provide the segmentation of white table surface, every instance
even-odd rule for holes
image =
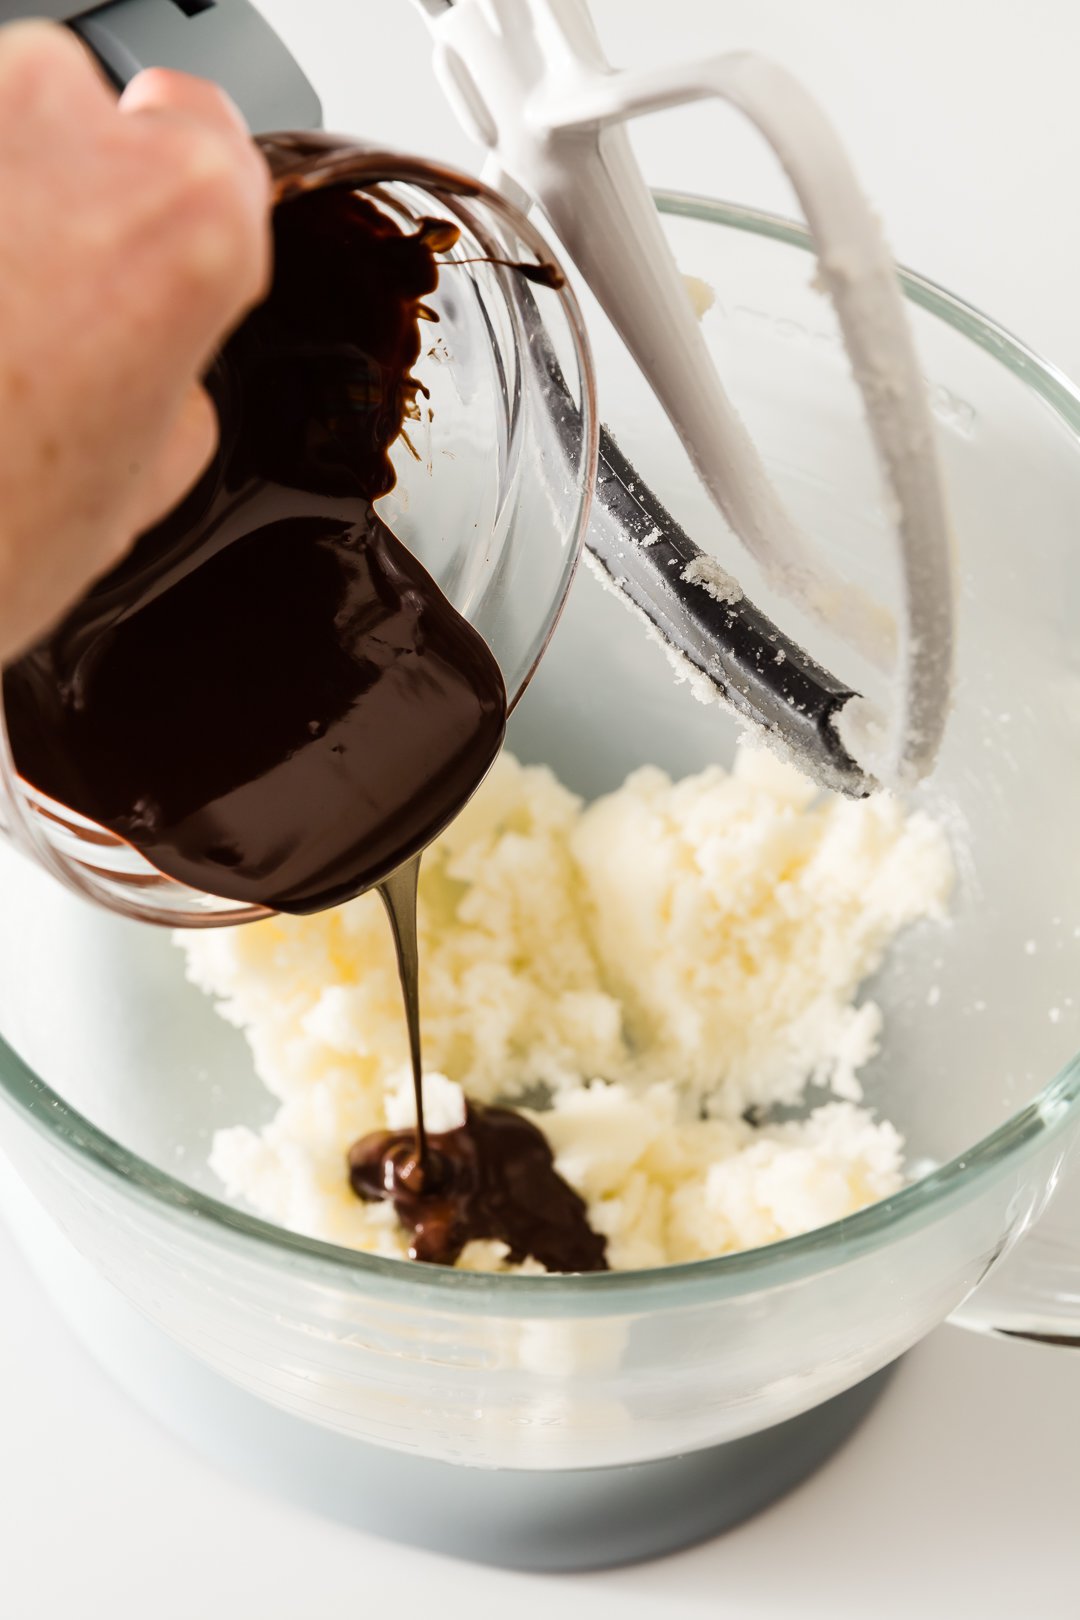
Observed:
[[[494,1572],[394,1547],[299,1512],[217,1473],[138,1412],[66,1335],[7,1236],[0,1230],[0,1612],[6,1620],[306,1620],[395,1609],[440,1616],[607,1614],[753,1620],[849,1620],[1080,1612],[1080,1360],[1071,1353],[981,1341],[944,1328],[912,1355],[870,1421],[821,1474],[766,1515],[717,1542],[643,1568],[585,1576],[537,1577]],[[613,61],[631,64],[701,49],[761,48],[801,74],[833,113],[886,220],[898,256],[968,297],[1080,378],[1080,100],[1080,10],[1072,0],[912,0],[896,7],[863,0],[600,0],[594,10]],[[442,104],[428,68],[423,22],[400,0],[265,0],[264,9],[307,67],[324,99],[328,125],[474,167],[474,154]],[[792,212],[786,188],[767,157],[731,116],[711,108],[651,121],[636,137],[650,180]]]

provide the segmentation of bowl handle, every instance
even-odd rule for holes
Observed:
[[[1051,1187],[1050,1211],[992,1266],[985,1279],[949,1319],[954,1324],[981,1333],[1080,1350],[1080,1153],[1074,1148]]]

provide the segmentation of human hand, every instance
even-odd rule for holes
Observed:
[[[208,82],[154,68],[136,77],[118,102],[80,43],[61,26],[32,22],[0,28],[0,595],[0,663],[19,653],[188,490],[210,459],[218,437],[215,412],[198,379],[228,331],[266,291],[270,272],[270,178],[229,98]]]

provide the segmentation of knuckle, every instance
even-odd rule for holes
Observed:
[[[198,279],[214,280],[241,265],[250,252],[251,208],[244,183],[243,168],[229,142],[201,129],[181,142],[173,157],[168,182],[170,208],[173,215],[180,263],[187,274]]]
[[[6,101],[16,97],[24,103],[34,103],[46,97],[59,104],[60,97],[81,81],[89,85],[96,83],[97,73],[85,50],[70,31],[54,23],[37,20],[23,20],[0,27],[0,81]]]
[[[245,265],[244,245],[239,232],[224,219],[204,219],[196,223],[186,235],[178,269],[179,276],[184,285],[194,289],[223,290],[230,289],[242,275]]]
[[[231,143],[210,126],[193,123],[173,125],[171,162],[173,182],[182,195],[211,204],[223,200],[222,194],[234,189],[239,159]]]
[[[58,62],[85,59],[83,51],[69,31],[53,23],[35,19],[25,19],[5,25],[0,31],[0,60],[6,68],[18,64],[24,68],[39,64],[53,65]]]

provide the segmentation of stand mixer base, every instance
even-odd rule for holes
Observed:
[[[888,1368],[822,1405],[766,1431],[689,1455],[621,1467],[570,1471],[480,1470],[431,1461],[373,1446],[302,1421],[239,1389],[198,1361],[142,1316],[82,1258],[12,1173],[0,1179],[3,1213],[57,1308],[86,1348],[127,1393],[164,1426],[229,1472],[324,1515],[401,1543],[497,1566],[543,1571],[569,1571],[625,1564],[660,1556],[717,1535],[768,1506],[813,1473],[848,1438],[878,1398],[891,1372]]]

